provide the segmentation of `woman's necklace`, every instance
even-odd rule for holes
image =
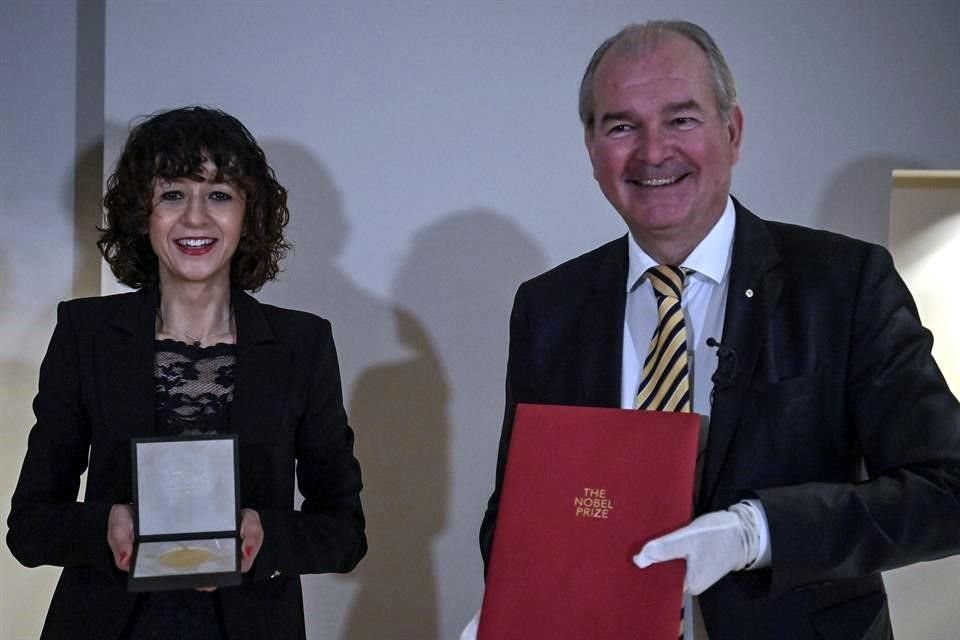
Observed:
[[[187,330],[183,330],[182,333],[187,339],[188,342],[192,342],[194,347],[198,347],[202,344],[202,339],[206,336],[196,336]]]
[[[226,322],[226,330],[222,330],[218,332],[212,331],[204,334],[198,333],[194,333],[192,329],[179,329],[165,326],[161,309],[157,307],[157,333],[186,338],[185,342],[195,347],[200,347],[205,341],[209,343],[216,343],[216,339],[227,337],[231,338],[230,342],[233,342],[234,330],[234,311],[231,305]]]

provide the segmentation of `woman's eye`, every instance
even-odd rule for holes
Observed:
[[[210,193],[210,199],[217,201],[223,202],[232,200],[232,195],[223,191],[214,191]]]
[[[177,190],[169,190],[161,192],[159,199],[162,201],[176,201],[180,200],[184,197],[182,192]]]

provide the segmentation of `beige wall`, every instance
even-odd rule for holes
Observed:
[[[958,260],[960,256],[960,170],[933,172],[915,172],[894,178],[892,184],[889,246],[898,269],[914,296],[924,325],[933,331],[935,338],[933,353],[954,394],[960,394],[960,298],[949,283],[949,276],[958,272]]]
[[[75,21],[70,4],[37,6],[16,2],[9,16],[4,6],[0,39],[2,86],[19,88],[15,91],[5,91],[0,107],[3,115],[0,151],[2,156],[0,215],[0,420],[4,445],[0,450],[0,508],[4,522],[0,527],[5,535],[10,498],[26,446],[25,436],[32,418],[30,400],[35,392],[39,359],[52,328],[55,301],[71,296],[73,243],[72,204],[72,168],[75,37]],[[0,551],[0,635],[10,639],[37,637],[57,571],[51,568],[29,571],[18,565],[4,545]],[[33,40],[44,32],[55,45],[45,52]],[[64,150],[52,156],[54,148]],[[55,82],[48,86],[45,76]]]
[[[97,30],[97,1],[88,2],[81,13],[73,1],[7,0],[0,12],[0,86],[4,87],[0,101],[0,329],[0,475],[0,531],[5,536],[9,504],[26,446],[26,437],[33,418],[30,404],[36,389],[39,365],[55,321],[55,307],[59,300],[99,293],[98,260],[92,245],[102,162],[102,28]],[[14,640],[37,638],[59,570],[49,567],[28,570],[15,562],[5,544],[0,545],[0,638]]]

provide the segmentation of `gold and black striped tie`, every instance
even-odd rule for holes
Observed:
[[[658,307],[658,323],[650,344],[641,374],[641,380],[634,405],[636,409],[682,412],[692,411],[691,402],[686,327],[681,301],[686,274],[684,268],[668,265],[659,265],[646,271],[655,293]],[[678,639],[682,640],[684,636],[684,610],[681,606]]]
[[[647,270],[647,275],[656,295],[658,308],[658,324],[650,343],[641,374],[639,387],[634,406],[638,409],[684,412],[691,412],[691,403],[686,328],[681,302],[686,272],[679,267],[668,265],[658,265]]]

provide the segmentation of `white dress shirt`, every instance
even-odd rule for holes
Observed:
[[[703,451],[706,446],[712,386],[711,378],[717,366],[716,349],[705,344],[708,337],[721,341],[735,222],[735,214],[732,201],[728,196],[726,208],[718,221],[707,235],[680,266],[692,271],[687,277],[681,300],[686,325],[693,411],[706,417],[698,451],[698,478]],[[628,260],[627,297],[625,310],[622,367],[621,407],[632,410],[640,379],[640,371],[658,322],[657,302],[652,286],[644,273],[658,263],[642,250],[632,236],[628,235]]]
[[[703,416],[697,457],[695,491],[699,491],[703,461],[708,439],[713,384],[711,378],[717,367],[716,348],[705,344],[709,337],[721,342],[735,225],[735,211],[732,199],[728,196],[724,211],[715,225],[680,266],[689,270],[681,299],[686,327],[693,411]],[[632,409],[638,389],[642,364],[648,352],[650,342],[658,323],[656,295],[644,272],[658,263],[643,251],[632,236],[628,234],[628,260],[627,297],[625,310],[622,367],[621,408]],[[684,640],[708,640],[696,599],[686,594],[684,601]],[[765,515],[758,501],[749,501],[759,512],[761,523],[761,558],[753,567],[768,566],[770,561],[769,538]]]

